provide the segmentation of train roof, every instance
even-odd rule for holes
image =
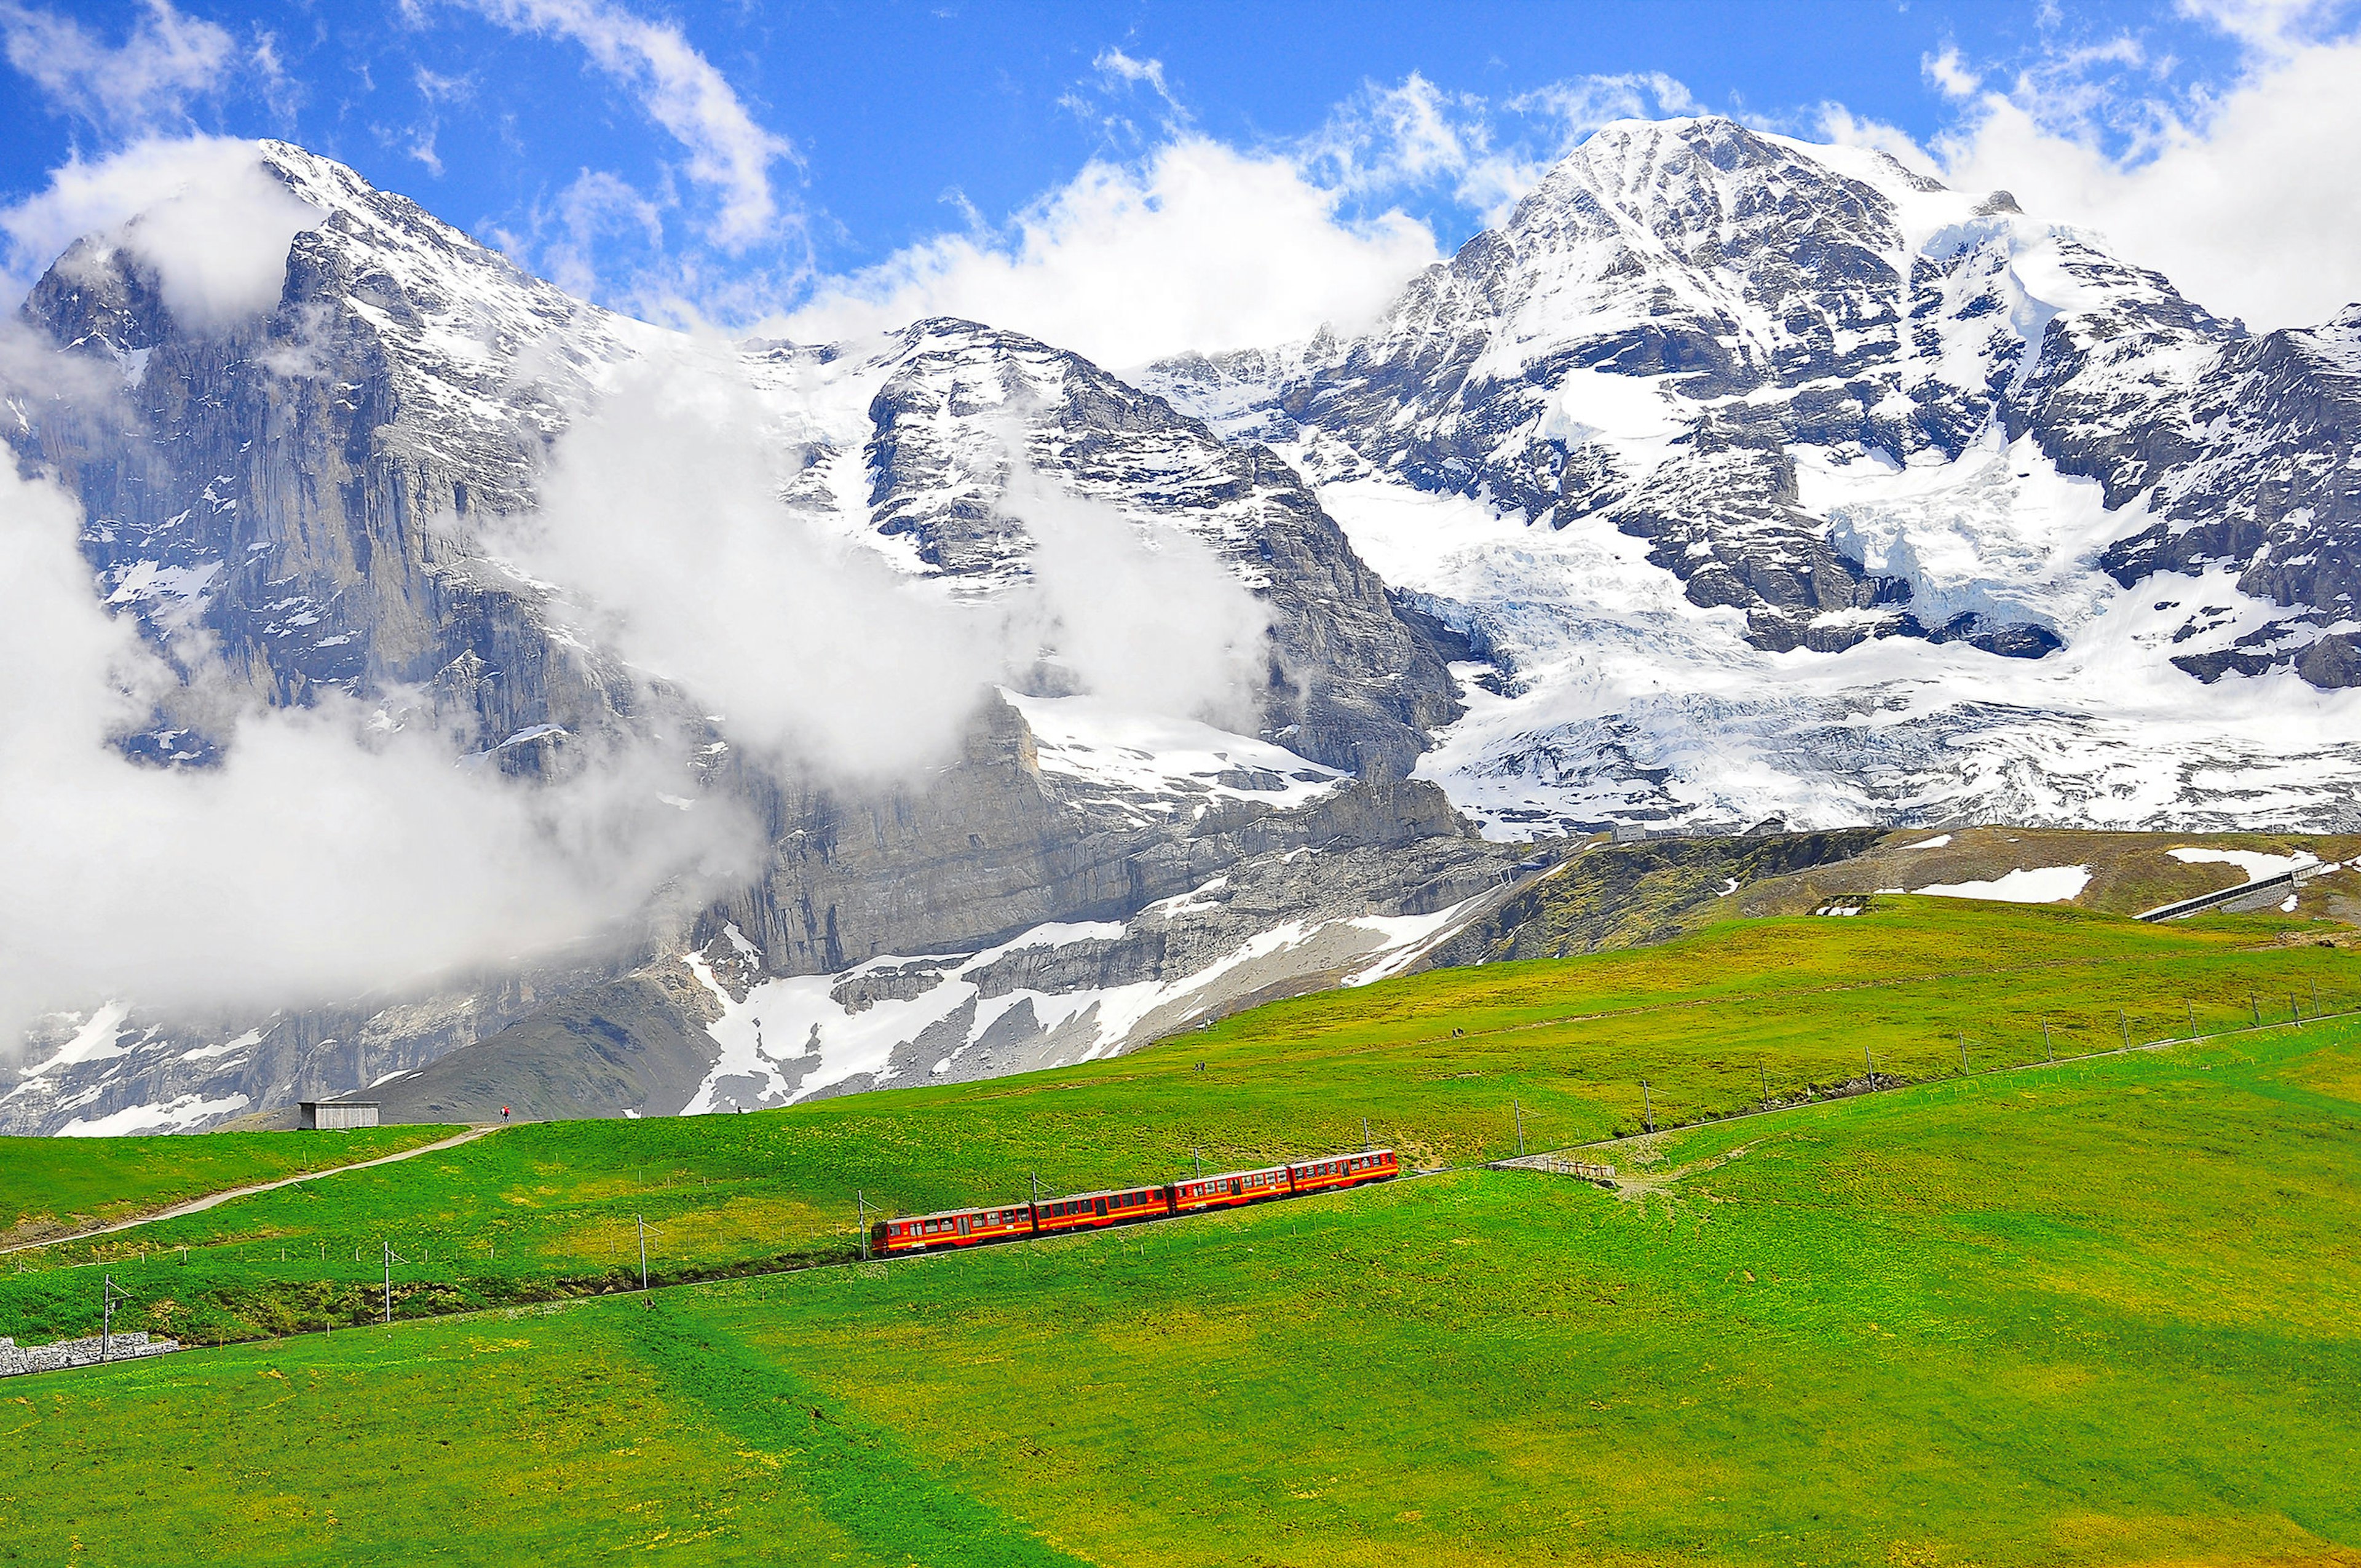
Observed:
[[[1173,1178],[1174,1182],[1216,1181],[1252,1176],[1273,1174],[1283,1174],[1290,1168],[1287,1164],[1282,1163],[1278,1165]]]
[[[1026,1207],[1030,1200],[1015,1200],[1009,1201],[966,1206],[951,1210],[933,1212],[921,1214],[899,1214],[881,1217],[880,1223],[900,1223],[946,1219],[983,1212],[988,1211]]]
[[[1323,1161],[1396,1154],[1391,1146],[1312,1157],[1272,1166],[1175,1178],[1168,1180],[1046,1197],[1038,1201],[1044,1203],[1088,1201],[1128,1193],[1156,1190],[1182,1182],[1211,1181],[1281,1172]],[[1020,1199],[1000,1202],[973,1205],[926,1213],[885,1217],[894,1223],[948,1219],[994,1210],[1026,1207],[1033,1200]]]
[[[1078,1193],[1060,1194],[1044,1197],[1040,1201],[1044,1203],[1087,1201],[1102,1197],[1112,1197],[1133,1192],[1158,1190],[1170,1184],[1165,1180],[1128,1185],[1114,1189],[1095,1190]]]

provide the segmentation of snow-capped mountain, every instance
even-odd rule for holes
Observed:
[[[486,543],[536,506],[557,443],[640,366],[718,350],[574,301],[414,206],[302,149],[264,143],[263,169],[317,216],[292,239],[276,308],[226,329],[179,321],[131,229],[82,240],[39,283],[23,313],[56,356],[50,383],[8,389],[9,441],[81,500],[94,592],[159,639],[202,630],[230,680],[282,707],[346,692],[527,782],[590,768],[600,740],[667,734],[688,751],[679,803],[726,799],[760,822],[768,848],[753,874],[582,953],[325,1006],[193,1021],[95,996],[53,1022],[0,1097],[5,1131],[188,1128],[361,1087],[418,1114],[469,1114],[498,1103],[658,1114],[1009,1070],[1128,1048],[1251,998],[1399,968],[1497,904],[1532,836],[1629,823],[1714,827],[1963,820],[2352,828],[2361,772],[2360,509],[2352,477],[2361,316],[2259,337],[2207,313],[2090,234],[2024,214],[2005,193],[1950,192],[1885,158],[1699,119],[1607,126],[1549,174],[1503,224],[1416,280],[1369,332],[1112,374],[1067,351],[983,323],[932,319],[862,344],[748,343],[717,352],[764,414],[786,514],[980,614],[1020,607],[1055,545],[1045,496],[1118,534],[1192,541],[1266,620],[1250,712],[1216,724],[1088,694],[1051,655],[982,697],[956,760],[920,777],[859,786],[753,746],[692,686],[637,669],[569,597]],[[124,743],[154,766],[209,767],[219,745],[194,696]]]
[[[1553,170],[1507,220],[1412,283],[1378,326],[1359,338],[1160,365],[1143,379],[1236,438],[1267,440],[1301,466],[1367,561],[1486,652],[1480,694],[1422,768],[1499,828],[1603,821],[2077,820],[2232,824],[2263,810],[2347,821],[2357,764],[2354,576],[2361,523],[2349,477],[2357,318],[2259,339],[2206,312],[2086,232],[2025,215],[2005,192],[1952,192],[1867,149],[1809,146],[1713,118],[1608,126]]]
[[[864,786],[739,746],[729,721],[606,646],[564,588],[515,568],[486,539],[535,505],[553,444],[638,364],[711,357],[712,347],[578,303],[415,207],[299,148],[266,143],[262,167],[317,216],[292,239],[277,308],[230,327],[179,321],[131,229],[79,243],[36,288],[23,313],[58,356],[49,385],[11,389],[11,442],[82,501],[95,591],[158,638],[204,632],[226,675],[277,706],[345,693],[376,705],[384,725],[439,728],[468,763],[549,780],[588,766],[601,738],[685,735],[691,765],[678,796],[726,795],[763,825],[772,847],[758,872],[708,910],[664,911],[590,956],[261,1017],[160,1018],[106,997],[52,1020],[0,1101],[0,1124],[16,1132],[186,1127],[410,1075],[453,1051],[527,1030],[542,1058],[614,1045],[636,1055],[615,1108],[678,1110],[721,1060],[728,1000],[774,978],[840,974],[1014,945],[1035,972],[1070,946],[1057,1005],[990,1008],[991,1059],[999,1069],[1138,1044],[1145,1023],[1202,1014],[1248,993],[1346,975],[1422,936],[1416,922],[1496,885],[1513,854],[1474,840],[1431,786],[1392,786],[1459,707],[1444,661],[1466,651],[1444,628],[1396,603],[1287,464],[1233,443],[1069,353],[972,323],[933,320],[859,347],[745,344],[731,370],[771,416],[760,436],[790,456],[782,506],[956,598],[987,606],[1022,592],[1040,545],[1012,486],[1091,508],[1093,530],[1170,529],[1199,542],[1269,620],[1247,734],[1092,698],[1053,668],[977,707],[962,754],[917,778]],[[218,756],[199,693],[125,744],[156,765],[203,768]],[[819,1073],[817,1056],[774,1081],[778,1095],[881,1080],[884,1062]],[[1094,993],[1123,990],[1142,1003],[1118,1025]],[[1291,900],[1224,894],[1228,886],[1305,889]],[[988,1003],[1002,993],[970,971],[960,984]]]

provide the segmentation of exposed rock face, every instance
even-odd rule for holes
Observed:
[[[199,1126],[308,1097],[350,1091],[499,1035],[452,1083],[501,1083],[509,1099],[669,1112],[703,1080],[711,999],[676,959],[733,927],[758,938],[762,974],[832,974],[882,954],[972,951],[1046,923],[1124,919],[1252,852],[1261,816],[1326,824],[1344,774],[1398,779],[1456,708],[1441,627],[1396,605],[1291,469],[1263,450],[1238,447],[1074,356],[966,322],[920,322],[876,352],[750,344],[741,367],[806,466],[784,499],[972,599],[1020,588],[1038,544],[1005,496],[1016,468],[1132,523],[1172,525],[1203,540],[1267,610],[1271,627],[1257,739],[1206,732],[1205,768],[1093,779],[1069,767],[1045,783],[1026,719],[986,690],[964,758],[919,784],[847,792],[789,765],[749,762],[686,696],[637,674],[559,617],[548,589],[484,554],[476,523],[529,511],[551,447],[628,362],[678,352],[672,335],[579,303],[398,198],[302,149],[266,143],[264,167],[319,214],[293,241],[277,307],[224,330],[176,321],[137,247],[93,236],[59,260],[22,313],[58,356],[49,386],[13,389],[11,442],[82,500],[97,589],[159,641],[203,632],[235,680],[271,705],[306,705],[333,691],[376,705],[386,724],[430,724],[506,772],[537,778],[585,765],[582,741],[664,728],[699,743],[701,784],[749,802],[771,830],[768,871],[715,908],[577,964],[250,1019],[153,1019],[114,1006],[55,1021],[0,1100],[0,1124],[14,1132]],[[204,703],[173,702],[126,750],[158,765],[205,767],[217,758]],[[1378,795],[1402,816],[1356,828],[1369,846],[1460,832],[1437,795]],[[631,1064],[535,1069],[560,1040],[626,1040]]]
[[[423,1115],[488,1109],[695,1112],[1120,1051],[1253,997],[1455,953],[1534,952],[1587,923],[1539,897],[1491,909],[1517,853],[1470,839],[1456,807],[1500,839],[1638,822],[1700,830],[1973,819],[2210,827],[2361,823],[2354,456],[2361,316],[2257,338],[2076,230],[2024,215],[2006,194],[1950,192],[1883,158],[1701,120],[1607,126],[1550,174],[1500,226],[1414,280],[1371,333],[1168,364],[1124,381],[1055,346],[974,323],[933,319],[862,345],[745,344],[730,356],[792,462],[781,506],[970,609],[1020,606],[1048,572],[1042,496],[1144,539],[1185,533],[1268,620],[1248,713],[1223,721],[1115,710],[1049,656],[981,691],[963,754],[923,780],[848,791],[818,769],[752,757],[690,692],[638,673],[481,543],[484,524],[533,509],[553,447],[631,364],[686,352],[675,335],[584,305],[324,159],[266,143],[264,166],[319,214],[292,242],[277,306],[227,329],[182,323],[122,235],[82,241],[41,280],[23,315],[53,353],[42,385],[7,388],[8,441],[82,499],[96,591],[162,642],[190,631],[248,694],[280,706],[348,695],[531,783],[590,767],[599,741],[663,733],[697,749],[696,789],[744,805],[768,831],[764,864],[744,886],[566,962],[247,1019],[152,1019],[99,997],[53,1024],[0,1093],[0,1131],[191,1128],[376,1082]],[[123,744],[151,765],[205,768],[221,741],[193,685]]]
[[[912,1082],[954,1081],[1059,1065],[1124,1051],[1258,1001],[1411,968],[1438,942],[1516,894],[1511,850],[1471,839],[1433,786],[1372,780],[1287,812],[1243,806],[1153,834],[1167,854],[1150,857],[1176,892],[1108,919],[1041,923],[976,951],[881,953],[832,973],[781,975],[734,923],[724,925],[700,950],[651,966],[628,981],[580,992],[499,1036],[371,1091],[393,1120],[480,1119],[508,1103],[523,1114],[720,1113]]]
[[[82,240],[32,291],[24,316],[69,354],[121,367],[116,397],[43,400],[13,436],[20,451],[66,477],[89,514],[84,545],[110,602],[132,607],[154,631],[203,628],[234,673],[272,704],[303,704],[325,688],[368,696],[423,690],[443,719],[489,746],[539,725],[596,730],[630,703],[630,685],[595,656],[553,643],[534,620],[531,595],[434,522],[525,508],[544,444],[641,327],[575,301],[339,166],[280,144],[268,144],[269,167],[323,214],[318,226],[295,236],[280,306],[261,320],[217,332],[182,326],[165,309],[153,272],[127,248]],[[151,741],[160,756],[201,757],[204,737],[184,731]]]
[[[1960,637],[1999,652],[2040,655],[2056,638],[1951,618],[1926,624],[1911,613],[1912,584],[1847,557],[1799,495],[1793,444],[1957,457],[1994,424],[2036,431],[2070,473],[2103,463],[2136,493],[2137,457],[2106,444],[2123,423],[2115,382],[2236,341],[2239,334],[2074,232],[2027,224],[2004,197],[1973,205],[1882,156],[1799,146],[1720,119],[1607,126],[1553,170],[1504,223],[1418,280],[1367,336],[1301,359],[1259,400],[1227,398],[1229,421],[1283,435],[1310,430],[1337,436],[1360,462],[1420,488],[1475,494],[1560,528],[1594,514],[1650,543],[1649,561],[1681,578],[1692,604],[1741,609],[1757,648],[1837,650],[1875,634]],[[2031,242],[2091,307],[2043,331],[2049,310],[2027,299],[2011,260]],[[1167,370],[1177,394],[1265,374],[1288,357],[1258,356],[1228,367],[1193,361]]]
[[[1174,525],[1205,541],[1260,598],[1273,620],[1263,729],[1308,759],[1357,773],[1407,773],[1425,744],[1425,734],[1458,715],[1453,686],[1426,623],[1401,614],[1292,468],[1261,447],[1226,445],[1204,425],[1065,351],[972,323],[937,319],[906,328],[883,353],[857,360],[833,349],[773,345],[750,356],[758,381],[821,407],[859,408],[858,418],[809,418],[790,424],[809,453],[802,502],[822,508],[843,505],[847,458],[856,459],[870,528],[907,546],[918,575],[948,578],[968,598],[991,598],[1026,582],[1038,543],[1005,495],[1020,464],[1072,495],[1102,503],[1127,518]]]
[[[1365,335],[1158,366],[1142,378],[1235,438],[1265,441],[1300,465],[1366,558],[1420,607],[1467,638],[1483,702],[1421,764],[1488,823],[1571,829],[1622,820],[1735,828],[1775,812],[1794,821],[1988,819],[2215,824],[2267,798],[2290,825],[2345,822],[2361,755],[2299,695],[2202,693],[2199,683],[2284,671],[2317,688],[2347,685],[2356,668],[2350,446],[2361,317],[2256,339],[2081,231],[2025,215],[2007,193],[1953,192],[1867,149],[1810,146],[1711,118],[1605,126],[1550,173],[1503,223],[1414,281]]]
[[[2235,345],[2185,394],[2155,410],[2137,430],[2101,448],[2117,460],[2107,477],[2119,488],[2146,476],[2141,450],[2154,450],[2160,473],[2150,510],[2162,514],[2150,527],[2111,546],[2104,565],[2127,588],[2167,570],[2196,577],[2216,569],[2235,572],[2238,590],[2291,612],[2223,640],[2208,637],[2226,611],[2200,606],[2184,625],[2181,639],[2213,644],[2175,655],[2172,663],[2208,682],[2230,672],[2252,675],[2287,664],[2315,687],[2361,685],[2361,643],[2356,637],[2356,592],[2361,592],[2361,478],[2356,478],[2356,432],[2361,432],[2361,305],[2316,330],[2279,332]]]

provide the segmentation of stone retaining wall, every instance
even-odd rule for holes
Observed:
[[[111,1343],[101,1337],[72,1339],[38,1346],[18,1346],[12,1338],[0,1337],[0,1377],[98,1364],[103,1360],[124,1360],[170,1353],[181,1348],[178,1341],[168,1338],[153,1338],[143,1331],[113,1335]]]

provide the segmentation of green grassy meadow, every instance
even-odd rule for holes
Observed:
[[[82,1139],[0,1139],[0,1246],[15,1245],[49,1235],[93,1228],[220,1191],[374,1158],[452,1135],[457,1129],[421,1126],[371,1128],[336,1136],[297,1138],[273,1134],[224,1134],[195,1137],[162,1135]]]
[[[2336,1021],[1816,1103],[1620,1146],[1620,1193],[1531,1171],[1466,1170],[1226,1215],[942,1257],[825,1269],[289,1339],[0,1384],[0,1561],[313,1563],[580,1561],[886,1564],[1572,1563],[2166,1564],[2361,1562],[2361,1022]]]
[[[1127,1057],[1015,1079],[855,1096],[750,1115],[518,1126],[448,1151],[256,1197],[87,1244],[47,1247],[0,1273],[0,1332],[27,1343],[96,1331],[101,1272],[131,1294],[116,1322],[203,1343],[367,1322],[385,1310],[384,1245],[394,1247],[393,1315],[433,1315],[636,1288],[640,1218],[649,1223],[650,1276],[660,1281],[764,1271],[853,1255],[857,1192],[876,1211],[917,1212],[1025,1194],[1035,1173],[1048,1192],[1129,1181],[1359,1146],[1363,1125],[1425,1167],[1463,1166],[1515,1153],[1520,1107],[1528,1147],[1543,1148],[1639,1130],[1644,1102],[1664,1126],[1861,1083],[1872,1062],[1880,1080],[1956,1076],[1963,1033],[1971,1069],[2043,1060],[2045,1023],[2057,1056],[2200,1031],[2223,1030],[2322,1003],[2361,1004],[2361,953],[2317,944],[2311,924],[2246,916],[2148,927],[2099,915],[1933,899],[1888,899],[1862,916],[1730,922],[1665,946],[1583,958],[1450,970],[1273,1004]]]

